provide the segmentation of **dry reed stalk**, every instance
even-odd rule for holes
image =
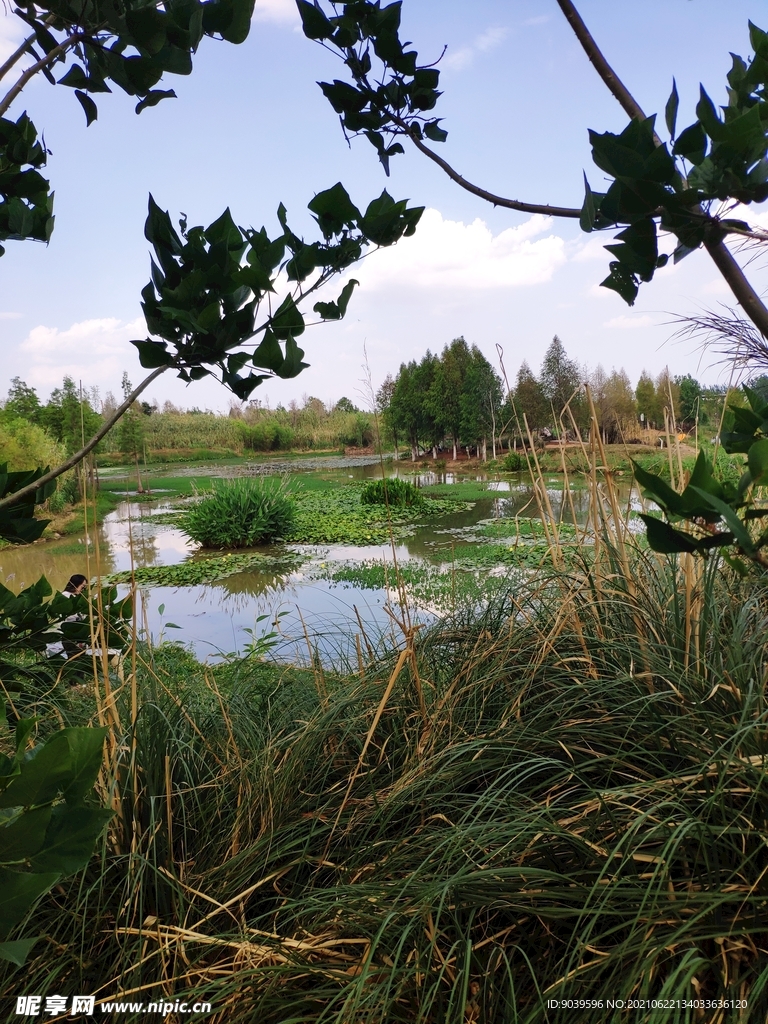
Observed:
[[[370,661],[369,660],[370,665],[373,665],[375,661],[375,654],[372,646],[369,640],[357,606],[353,604],[353,608],[360,628],[361,634],[365,643]],[[386,582],[386,573],[385,575],[385,584]]]
[[[358,673],[361,681],[365,679],[365,669],[363,661],[361,644],[360,643],[360,634],[356,632],[355,636],[356,652],[358,664]]]
[[[301,610],[297,604],[297,609],[302,626],[304,636],[308,651],[310,668],[312,669],[316,687],[323,709],[327,709],[328,694],[323,671],[315,651],[313,651],[308,631]]]
[[[349,801],[352,789],[363,764],[373,736],[386,707],[397,680],[406,662],[412,656],[407,646],[400,654],[380,700],[373,719],[365,738],[363,746],[349,781],[334,822],[326,842],[325,850],[327,855],[333,837],[342,815]]]
[[[532,435],[525,414],[522,414],[535,471],[531,475],[540,515],[547,543],[553,555],[553,562],[560,568],[562,561],[558,533],[554,513],[544,481],[543,474],[535,449]]]

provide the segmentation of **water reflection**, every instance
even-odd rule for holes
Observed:
[[[142,588],[141,597],[144,608],[139,621],[146,622],[152,637],[178,640],[193,647],[199,657],[217,659],[245,649],[253,637],[245,630],[253,630],[256,637],[277,630],[280,642],[273,652],[278,658],[307,661],[310,647],[326,662],[356,664],[355,635],[363,632],[374,648],[383,636],[391,644],[393,623],[386,610],[389,593],[315,579],[307,563],[359,562],[376,559],[392,564],[393,552],[389,543],[365,546],[296,547],[309,561],[296,572],[247,570],[206,586]],[[470,543],[467,532],[485,519],[537,515],[537,505],[530,483],[521,476],[494,480],[480,470],[464,474],[424,468],[409,462],[384,463],[387,475],[404,477],[422,486],[468,481],[485,484],[488,496],[476,501],[471,509],[414,523],[412,534],[397,542],[393,556],[401,563],[413,558],[433,558],[439,549],[457,548]],[[161,498],[153,502],[122,502],[98,530],[102,574],[138,567],[171,565],[198,556],[181,530],[159,522],[153,514],[170,508]],[[43,574],[60,590],[72,573],[96,574],[96,559],[82,537],[0,550],[0,579],[16,592]],[[564,496],[560,477],[545,478],[548,501],[557,520],[587,522],[590,508],[589,490],[576,487]],[[381,463],[371,458],[350,464],[328,459],[314,471],[306,463],[301,470],[330,481],[363,480],[381,476]],[[640,505],[630,492],[630,484],[617,481],[623,507]],[[223,476],[242,472],[242,467],[221,467]],[[426,622],[434,616],[429,608],[416,613]]]

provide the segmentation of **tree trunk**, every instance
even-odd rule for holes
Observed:
[[[482,444],[482,458],[483,462],[487,462],[487,440],[484,436]]]
[[[453,461],[455,462],[457,459],[457,442],[455,436],[453,439]]]

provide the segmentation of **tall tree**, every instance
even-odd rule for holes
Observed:
[[[500,378],[488,361],[474,344],[471,349],[471,360],[466,373],[461,394],[461,421],[460,425],[462,440],[466,444],[475,446],[485,462],[487,456],[487,440],[491,438],[494,458],[496,453],[496,426],[502,400],[502,386]]]
[[[17,376],[12,378],[7,400],[4,406],[4,412],[10,417],[25,419],[32,423],[38,423],[40,419],[41,405],[36,390],[28,385]]]
[[[520,420],[520,427],[524,431],[523,415],[530,429],[535,430],[545,426],[550,420],[549,407],[540,382],[532,372],[527,362],[523,361],[517,374],[514,392],[514,402],[516,413]]]
[[[690,430],[700,417],[703,389],[700,383],[690,374],[674,377],[674,384],[678,387],[679,399],[679,411],[681,423],[686,430]]]
[[[434,380],[427,399],[429,403],[432,416],[441,434],[451,439],[453,451],[453,459],[457,459],[457,448],[460,439],[461,425],[461,398],[472,358],[469,347],[462,336],[445,346],[435,370]]]
[[[604,434],[608,443],[619,443],[632,436],[637,419],[637,406],[633,390],[627,373],[622,369],[618,371],[614,369],[606,381],[604,389],[606,410],[603,426]]]
[[[635,392],[638,413],[642,418],[642,422],[649,427],[658,425],[662,407],[660,405],[654,381],[648,372],[644,369],[641,374]]]
[[[391,435],[395,450],[395,459],[399,458],[398,447],[398,430],[392,414],[392,399],[395,387],[395,381],[391,374],[387,375],[376,393],[376,407],[382,419],[385,432]]]
[[[582,375],[578,364],[573,360],[569,359],[561,340],[555,335],[545,354],[540,375],[540,382],[544,397],[550,408],[555,430],[559,431],[559,420],[564,409],[569,403],[578,424],[580,420],[583,404],[581,397]],[[569,420],[566,418],[564,422],[567,430]]]

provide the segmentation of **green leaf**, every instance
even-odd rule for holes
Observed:
[[[646,525],[647,537],[649,545],[653,551],[666,554],[685,553],[692,553],[696,551],[697,545],[694,539],[676,530],[667,522],[649,515],[640,513],[640,517]]]
[[[436,119],[426,123],[423,130],[426,137],[432,141],[440,143],[444,142],[448,136],[448,132],[439,127],[439,121],[442,119]]]
[[[285,343],[285,359],[282,365],[276,372],[277,376],[283,379],[289,379],[295,377],[305,368],[309,365],[301,361],[305,351],[298,347],[292,336],[287,336]]]
[[[360,283],[354,279],[350,279],[350,281],[344,286],[340,295],[336,302],[319,302],[315,304],[313,308],[323,319],[330,320],[338,320],[342,319],[346,312],[347,306],[355,286]]]
[[[631,459],[635,479],[642,489],[644,494],[666,511],[676,515],[684,515],[686,510],[682,497],[660,477],[645,470]]]
[[[609,263],[610,271],[609,276],[601,282],[601,286],[616,291],[628,305],[632,306],[637,296],[638,286],[634,275],[617,261]]]
[[[679,98],[674,77],[672,90],[665,107],[665,121],[671,138],[674,139],[675,133],[676,121],[679,103]]]
[[[297,4],[302,23],[303,32],[308,39],[317,40],[329,38],[333,33],[333,26],[317,4],[311,4],[303,0],[297,0]]]
[[[23,966],[30,951],[39,939],[39,937],[27,938],[29,939],[0,942],[0,959],[10,962],[18,966]]]
[[[108,810],[83,807],[72,807],[65,804],[54,806],[42,849],[30,859],[32,869],[39,872],[56,871],[63,875],[72,874],[82,869],[91,857],[96,840],[110,820],[113,812]]]
[[[697,121],[683,131],[677,139],[673,147],[673,153],[683,157],[696,166],[702,163],[705,158],[707,149],[707,138],[701,123]]]
[[[308,209],[315,214],[318,223],[325,237],[329,239],[332,235],[341,233],[344,227],[354,227],[360,219],[360,212],[352,202],[346,190],[340,182],[330,188],[317,194],[308,205]]]
[[[271,328],[276,338],[280,340],[285,340],[289,337],[300,335],[304,330],[304,320],[291,295],[287,295],[272,318]]]
[[[68,804],[80,803],[91,793],[102,763],[103,745],[107,732],[107,728],[83,727],[73,727],[64,730],[69,747],[71,764],[69,778],[66,786],[63,790],[63,795]],[[129,608],[124,608],[122,613],[130,619],[131,614]]]
[[[698,488],[691,487],[704,501],[708,505],[718,512],[733,534],[736,542],[746,554],[752,554],[755,549],[751,538],[745,527],[733,508],[717,497]]]
[[[98,115],[97,107],[94,101],[87,94],[76,88],[75,95],[83,109],[86,116],[87,126],[97,119]]]
[[[748,452],[748,466],[752,479],[753,485],[763,485],[768,483],[768,438],[756,441],[750,448]]]
[[[271,330],[267,329],[261,342],[254,352],[252,357],[252,361],[255,366],[267,369],[275,372],[282,366],[284,359],[283,353],[275,335]]]
[[[45,838],[52,811],[50,805],[19,813],[9,824],[0,826],[0,861],[6,864],[29,859],[39,851]]]
[[[135,107],[135,111],[138,115],[146,108],[155,106],[162,100],[166,98],[176,98],[177,95],[173,89],[168,90],[150,90],[147,94]]]
[[[0,866],[0,938],[4,938],[8,933],[26,914],[36,900],[51,888],[61,878],[59,873],[46,873],[42,874],[16,871]]]
[[[132,340],[131,343],[138,349],[141,367],[153,369],[162,366],[171,364],[173,356],[167,349],[166,342],[158,342],[148,339],[146,340]]]

